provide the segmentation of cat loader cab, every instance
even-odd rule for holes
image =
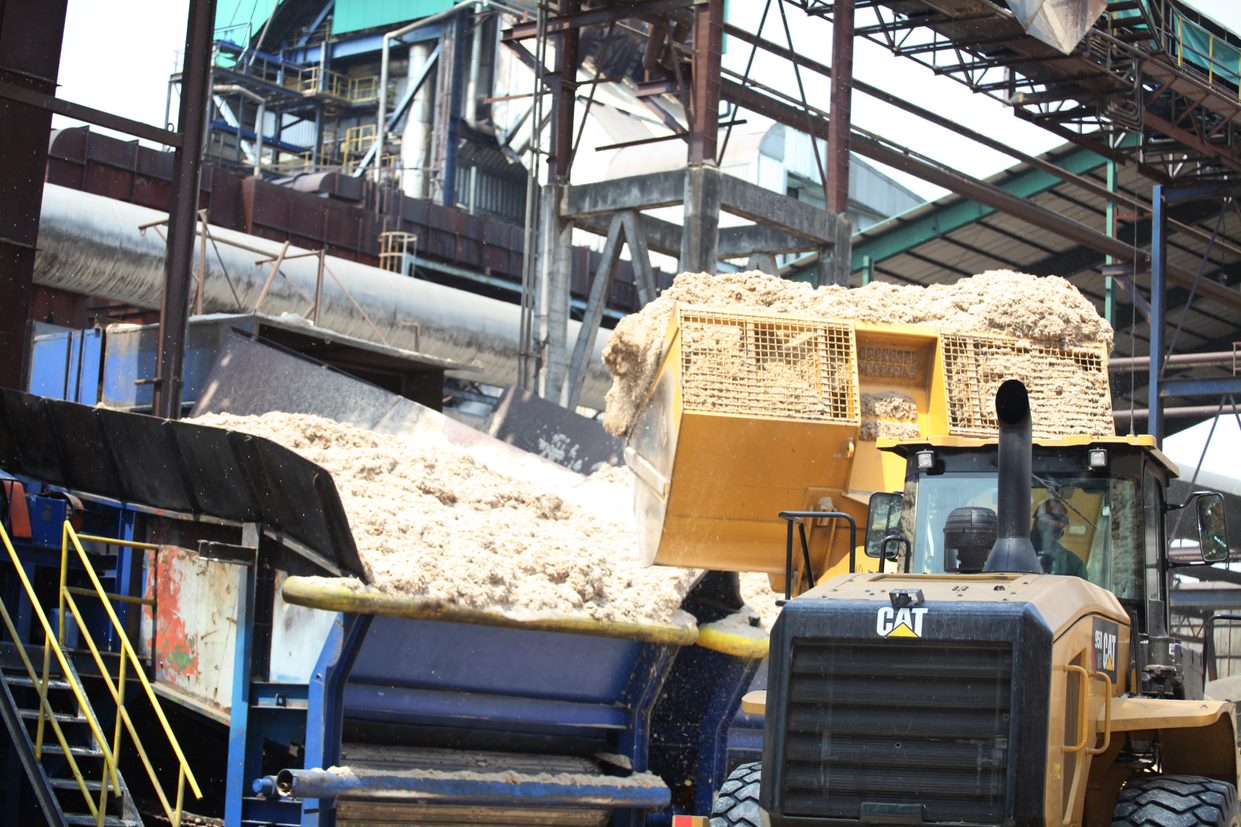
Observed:
[[[1230,559],[1220,494],[1201,493],[1181,505],[1166,502],[1167,481],[1178,473],[1150,437],[1060,438],[1032,443],[1028,397],[1020,381],[1003,383],[996,399],[999,439],[936,438],[882,445],[908,461],[903,493],[874,495],[869,512],[865,553],[882,560],[883,572],[827,579],[786,605],[771,634],[768,690],[747,696],[746,709],[766,714],[763,765],[743,765],[722,788],[713,824],[794,825],[894,824],[1013,825],[1238,824],[1236,718],[1232,703],[1203,700],[1202,656],[1169,635],[1170,573]],[[1169,557],[1168,531],[1178,520],[1190,525],[1197,542],[1194,553]]]

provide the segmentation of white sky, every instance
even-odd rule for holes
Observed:
[[[163,124],[168,80],[184,41],[187,0],[69,0],[59,76],[58,97],[159,126]],[[1058,137],[1017,119],[1008,108],[945,77],[938,77],[907,59],[894,57],[872,42],[856,40],[854,76],[979,131],[986,132],[1027,153],[1037,154],[1060,144]],[[1016,163],[1013,159],[856,92],[852,104],[853,123],[979,178],[990,175]],[[795,46],[803,53],[830,65],[830,25],[805,22],[799,10],[788,9]],[[1234,31],[1241,31],[1241,4],[1234,0],[1189,0],[1194,5]],[[763,3],[750,0],[730,4],[731,21],[755,31]],[[796,94],[796,80],[780,60],[779,65],[760,69],[763,81]],[[808,100],[826,110],[830,96],[827,80],[803,73]],[[918,179],[893,172],[892,176],[925,198],[935,198],[945,191]],[[768,39],[784,45],[784,31],[774,4],[763,34]],[[741,72],[750,51],[744,43],[733,42],[725,63]],[[74,123],[57,115],[52,122],[57,128]],[[170,116],[176,120],[176,99]],[[744,17],[745,10],[755,15],[752,20]],[[136,41],[138,46],[121,46]]]

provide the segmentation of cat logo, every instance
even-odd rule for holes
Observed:
[[[1092,654],[1092,664],[1094,671],[1106,674],[1115,682],[1117,678],[1117,664],[1119,628],[1117,623],[1101,618],[1095,617],[1093,621],[1092,638],[1093,645]]]
[[[913,607],[896,608],[889,606],[884,606],[878,610],[877,616],[876,629],[877,634],[883,637],[894,638],[918,638],[922,636],[924,615],[930,610],[925,607]]]

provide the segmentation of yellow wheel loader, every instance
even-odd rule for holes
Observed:
[[[765,716],[763,761],[739,765],[719,791],[711,827],[847,825],[1210,825],[1238,823],[1236,726],[1233,704],[1203,700],[1202,656],[1169,635],[1168,585],[1173,568],[1228,560],[1221,496],[1207,494],[1170,506],[1165,491],[1176,470],[1149,437],[1078,436],[1113,433],[1105,348],[925,328],[679,305],[672,314],[655,383],[629,437],[625,456],[637,479],[635,506],[642,546],[651,563],[769,574],[774,589],[801,595],[788,602],[771,632],[767,690],[746,697],[745,709]],[[1192,560],[1170,560],[1167,521],[1196,516],[1199,544]],[[856,554],[847,520],[865,525],[865,554]]]
[[[786,605],[771,634],[768,689],[746,700],[749,710],[766,714],[763,762],[739,766],[720,792],[712,825],[728,825],[1231,825],[1241,823],[1237,804],[1238,758],[1234,706],[1204,699],[1201,655],[1169,637],[1168,584],[1173,568],[1228,560],[1221,495],[1197,494],[1185,505],[1169,505],[1164,496],[1175,469],[1148,437],[1050,438],[1032,446],[1029,399],[1024,384],[1009,380],[995,395],[999,439],[950,437],[880,444],[907,460],[904,491],[872,497],[865,552],[883,563],[883,571],[827,579]],[[1172,512],[1188,507],[1198,523],[1199,547],[1193,561],[1169,559],[1166,527]]]

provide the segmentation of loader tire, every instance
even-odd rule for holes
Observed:
[[[1241,823],[1236,789],[1232,784],[1198,776],[1153,776],[1130,782],[1120,793],[1112,827],[1235,827]]]
[[[770,822],[767,815],[759,805],[759,790],[762,762],[752,762],[739,765],[731,772],[720,789],[711,813],[710,827],[769,827]]]

